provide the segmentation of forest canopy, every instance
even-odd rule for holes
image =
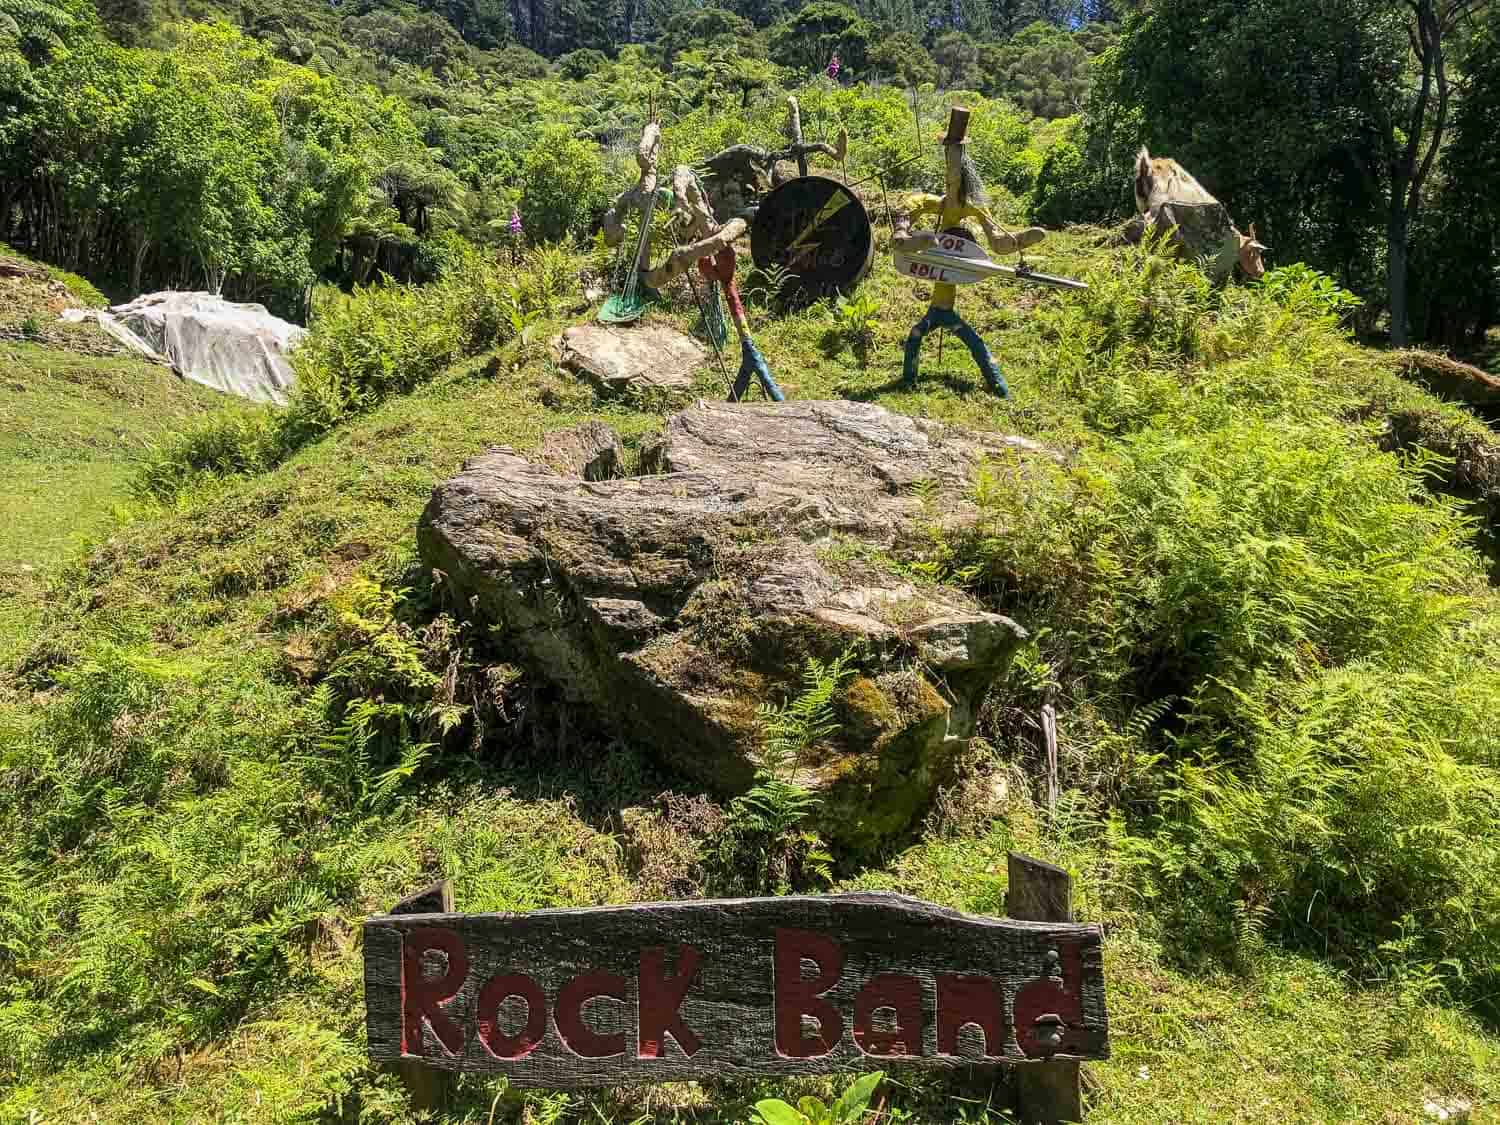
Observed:
[[[144,287],[205,286],[300,317],[317,279],[353,286],[377,277],[431,281],[466,243],[493,247],[509,238],[511,212],[525,204],[527,238],[590,238],[651,96],[673,120],[695,121],[675,159],[705,156],[713,143],[773,142],[779,133],[780,92],[818,79],[810,120],[822,134],[849,127],[862,173],[890,167],[913,150],[909,88],[948,90],[988,99],[1008,151],[989,154],[994,174],[1041,223],[1119,222],[1132,211],[1130,162],[1141,145],[1179,160],[1273,247],[1276,262],[1305,261],[1363,297],[1360,326],[1461,350],[1477,348],[1500,314],[1496,104],[1500,33],[1487,0],[1340,0],[1313,8],[1292,0],[1161,0],[1147,8],[1104,2],[857,0],[584,3],[579,0],[299,0],[222,5],[194,0],[0,0],[0,235],[44,259],[136,293]],[[528,181],[528,169],[563,173],[556,152],[568,153],[565,190]]]

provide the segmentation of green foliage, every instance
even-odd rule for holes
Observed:
[[[849,347],[862,365],[867,362],[870,348],[874,342],[879,323],[879,306],[877,300],[867,291],[850,296],[839,295],[832,304],[827,306],[828,314],[833,326],[830,330],[832,348]]]
[[[1137,132],[1133,119],[1113,120],[1107,128],[1096,123],[1092,113],[1087,119],[1070,121],[1064,137],[1048,148],[1038,169],[1031,202],[1032,220],[1052,227],[1072,222],[1116,220],[1134,212],[1130,147]]]
[[[789,268],[773,262],[764,268],[754,267],[747,273],[744,291],[746,301],[754,302],[769,308],[777,303],[793,276]]]
[[[894,79],[908,87],[916,87],[926,83],[936,83],[939,77],[938,68],[931,55],[918,37],[908,31],[899,31],[893,34],[882,36],[869,51],[867,66],[871,76]]]
[[[809,656],[804,669],[802,692],[782,704],[762,703],[757,710],[764,741],[756,785],[730,803],[729,824],[740,862],[754,856],[756,871],[763,871],[760,886],[763,891],[782,890],[808,878],[830,879],[832,858],[816,834],[803,826],[818,808],[819,801],[795,776],[807,751],[839,730],[835,709],[845,681],[853,674],[858,653],[851,647],[827,663]]]
[[[1075,694],[1131,712],[1145,701],[1159,709],[1126,753],[1101,741],[1097,783],[1106,792],[1157,791],[1150,814],[1120,823],[1118,842],[1134,891],[1205,945],[1244,950],[1271,934],[1285,942],[1330,943],[1365,975],[1381,972],[1381,948],[1409,914],[1423,936],[1421,954],[1451,988],[1481,1005],[1493,979],[1499,886],[1487,857],[1499,840],[1479,826],[1500,786],[1481,734],[1497,660],[1496,611],[1472,545],[1472,524],[1457,507],[1430,499],[1431,457],[1397,461],[1347,422],[1334,354],[1343,299],[1313,274],[1290,270],[1286,286],[1214,294],[1191,267],[1163,264],[1146,250],[1122,272],[1091,277],[1092,290],[1056,324],[1055,372],[1083,399],[1091,427],[1112,439],[1065,467],[996,465],[981,476],[977,498],[995,522],[974,549],[981,571],[975,580],[1049,630],[1048,664],[1069,668]]]
[[[1114,44],[1114,30],[1106,25],[1090,24],[1070,32],[1054,24],[1040,20],[1024,28],[1003,44],[987,45],[981,52],[985,75],[984,92],[996,97],[1007,97],[1033,116],[1054,119],[1068,117],[1083,111],[1091,88],[1093,59]]]
[[[258,472],[274,465],[284,453],[279,446],[279,428],[270,409],[236,406],[225,408],[197,421],[194,425],[152,445],[144,454],[131,488],[139,498],[168,497],[181,489],[191,477],[201,473],[216,475]]]
[[[1301,263],[1294,264],[1267,271],[1257,284],[1280,305],[1313,318],[1331,317],[1342,320],[1349,316],[1364,303],[1360,298],[1339,286],[1334,279]]]
[[[760,1125],[856,1125],[863,1120],[876,1090],[884,1077],[883,1072],[873,1072],[857,1078],[831,1106],[811,1095],[801,1098],[796,1107],[778,1099],[766,1099],[756,1103],[755,1108]]]
[[[835,704],[844,682],[853,672],[858,653],[851,647],[827,663],[809,656],[804,667],[802,692],[794,698],[781,704],[762,703],[757,710],[765,738],[761,769],[762,776],[785,779],[795,770],[802,755],[815,744],[836,732]]]
[[[528,230],[532,237],[547,241],[584,237],[590,225],[607,204],[602,161],[596,147],[573,136],[568,128],[557,126],[543,129],[523,160],[521,208]]]
[[[519,338],[529,346],[531,328],[577,285],[577,263],[567,249],[541,246],[532,252],[519,271],[510,274],[468,250],[443,280],[426,286],[391,284],[368,286],[324,306],[311,331],[291,355],[298,382],[291,402],[284,412],[238,407],[217,412],[148,449],[132,487],[139,497],[170,498],[198,476],[262,472],[350,418],[430,380],[453,361]]]
[[[841,73],[861,74],[865,69],[868,52],[876,37],[875,28],[853,9],[834,0],[813,0],[770,31],[768,38],[768,52],[775,62],[805,76],[815,75],[825,69],[834,54],[840,58]]]
[[[72,42],[86,34],[95,20],[93,5],[79,0],[0,0],[0,67],[6,67],[5,56],[13,53],[22,67],[39,65]]]
[[[1414,237],[1418,321],[1412,326],[1458,343],[1473,343],[1478,323],[1491,318],[1492,224],[1481,222],[1474,241],[1468,228],[1488,209],[1476,196],[1458,204],[1464,192],[1484,192],[1478,166],[1465,168],[1463,154],[1492,142],[1466,126],[1449,170],[1463,178],[1440,186],[1450,214],[1424,217],[1438,183],[1427,181],[1426,148],[1444,139],[1438,132],[1450,107],[1464,121],[1467,108],[1486,114],[1482,80],[1439,113],[1427,93],[1436,79],[1410,51],[1416,16],[1399,5],[1338,2],[1311,10],[1297,4],[1239,5],[1175,0],[1143,10],[1128,22],[1117,48],[1104,52],[1088,113],[1087,177],[1072,169],[1071,180],[1105,177],[1129,184],[1128,155],[1136,139],[1148,142],[1153,155],[1174,157],[1227,206],[1242,228],[1254,220],[1266,241],[1288,256],[1328,272],[1371,304],[1392,311],[1392,339],[1404,345],[1407,326],[1408,259]],[[1442,54],[1459,54],[1471,32],[1438,20]],[[1452,292],[1461,311],[1449,319],[1439,304],[1422,298],[1423,283],[1433,295]],[[1424,54],[1430,66],[1440,53],[1436,44]],[[1478,281],[1479,301],[1464,299]]]
[[[1500,319],[1500,207],[1491,188],[1500,174],[1500,133],[1493,125],[1500,111],[1500,24],[1493,18],[1478,26],[1466,51],[1464,93],[1454,112],[1451,138],[1440,158],[1441,179],[1414,232],[1412,270],[1413,297],[1412,326],[1420,337],[1458,352],[1482,351],[1487,330]]]
[[[582,48],[561,56],[556,62],[557,72],[561,77],[574,81],[584,81],[608,63],[608,59],[603,52],[589,48]]]

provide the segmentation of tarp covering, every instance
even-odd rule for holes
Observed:
[[[273,316],[260,304],[236,304],[206,292],[167,292],[145,295],[107,310],[68,310],[63,317],[69,320],[96,320],[107,333],[135,350],[166,362],[181,375],[212,388],[258,402],[285,403],[295,379],[287,354],[307,330]]]

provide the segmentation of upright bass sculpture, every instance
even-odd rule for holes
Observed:
[[[734,243],[746,230],[746,221],[738,216],[721,225],[714,217],[698,177],[690,167],[680,164],[674,171],[672,179],[673,217],[679,236],[688,240],[672,250],[666,260],[643,275],[648,284],[657,289],[695,265],[706,280],[721,286],[741,345],[741,364],[730,394],[730,401],[740,401],[748,393],[752,376],[758,380],[768,398],[777,402],[784,401],[784,397],[753,340],[735,278],[736,258]]]
[[[674,168],[670,190],[660,186],[657,168],[661,140],[660,127],[653,121],[646,126],[638,149],[639,180],[636,185],[620,194],[603,219],[606,245],[621,246],[626,232],[625,221],[632,210],[641,211],[641,230],[625,282],[600,310],[599,319],[611,323],[626,323],[639,319],[644,310],[644,297],[648,297],[694,266],[709,283],[708,303],[703,309],[705,325],[716,349],[727,334],[718,316],[718,291],[721,286],[741,345],[741,367],[730,393],[730,401],[740,401],[748,391],[752,377],[758,379],[767,397],[778,402],[785,400],[765,360],[754,343],[735,280],[736,257],[733,243],[746,232],[746,219],[737,217],[721,225],[715,217],[696,172],[685,164]],[[650,265],[651,222],[658,202],[671,203],[675,235],[683,241],[656,267]]]

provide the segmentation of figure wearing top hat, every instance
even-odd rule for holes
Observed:
[[[994,254],[1014,253],[1042,241],[1046,232],[1033,226],[1014,235],[1004,230],[986,209],[984,188],[975,165],[965,151],[970,110],[955,105],[950,111],[947,132],[941,142],[945,149],[946,185],[945,195],[920,194],[909,201],[907,214],[898,220],[891,245],[900,270],[935,282],[929,310],[909,333],[905,346],[903,381],[909,384],[916,380],[921,342],[933,329],[951,328],[965,344],[991,390],[1002,398],[1008,394],[1006,383],[982,338],[955,310],[957,285],[981,281],[996,268],[976,245],[965,221],[977,222]],[[937,215],[937,232],[912,232],[914,221],[931,212]],[[952,266],[932,264],[952,254]]]

